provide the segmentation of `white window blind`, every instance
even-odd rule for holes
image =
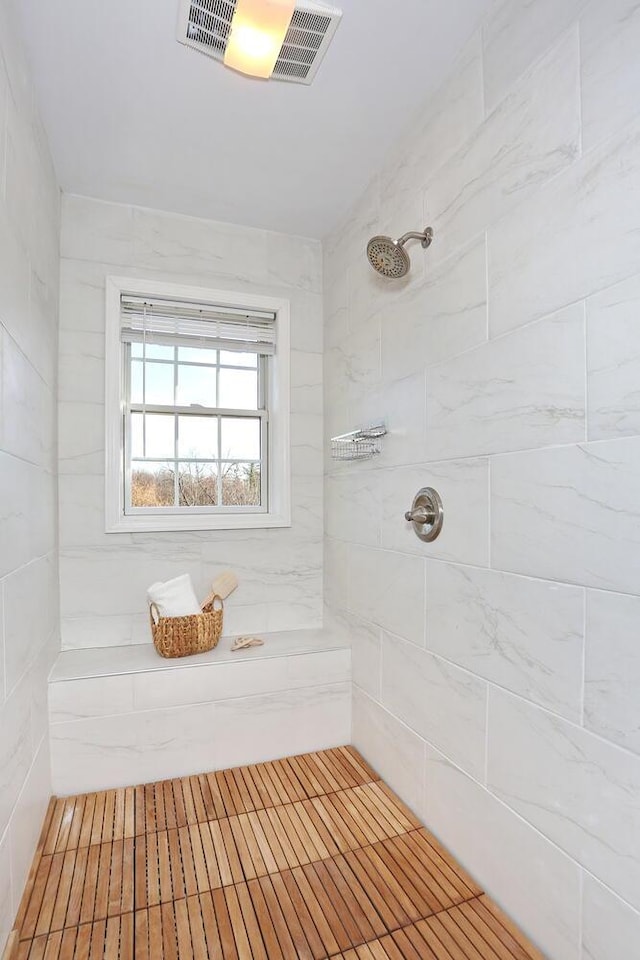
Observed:
[[[166,299],[148,299],[122,294],[121,299],[121,321],[120,332],[122,343],[140,343],[148,339],[155,343],[170,346],[188,345],[228,351],[251,352],[266,355],[274,354],[276,349],[276,317],[275,313],[177,301]]]

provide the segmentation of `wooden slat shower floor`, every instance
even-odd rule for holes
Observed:
[[[541,955],[504,916],[464,870],[385,785],[352,747],[346,747],[262,764],[140,786],[52,800],[6,956],[11,960],[318,960],[534,960],[542,960]]]

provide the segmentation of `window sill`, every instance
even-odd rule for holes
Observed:
[[[264,513],[265,514],[229,514],[214,516],[200,516],[182,517],[175,515],[165,517],[151,516],[123,517],[112,523],[107,523],[105,533],[142,533],[184,531],[200,531],[262,529],[291,527],[291,520],[288,516]]]

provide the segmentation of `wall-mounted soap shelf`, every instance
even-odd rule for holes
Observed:
[[[388,432],[384,423],[379,423],[331,438],[331,456],[333,460],[346,461],[362,460],[369,459],[380,453],[381,449],[380,440]]]

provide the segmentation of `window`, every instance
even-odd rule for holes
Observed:
[[[282,526],[289,525],[288,384],[288,303],[267,298],[109,278],[107,291],[107,531],[219,529],[238,527]]]

